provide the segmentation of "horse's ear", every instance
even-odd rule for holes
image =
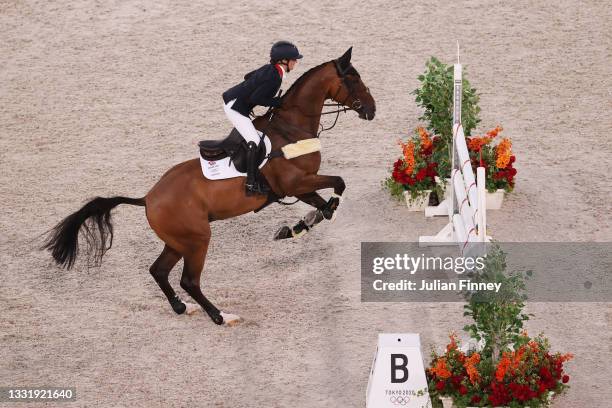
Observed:
[[[352,45],[339,59],[340,64],[342,65],[350,63],[352,54]]]

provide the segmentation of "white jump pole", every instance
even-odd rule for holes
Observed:
[[[478,242],[487,242],[486,213],[486,176],[484,167],[478,167],[477,170],[478,199],[479,199],[478,207],[481,211],[478,211]]]
[[[459,42],[457,40],[457,62],[454,66],[453,99],[453,104],[452,135],[450,155],[451,165],[451,169],[456,169],[456,130],[461,122],[462,100],[462,66],[460,63]],[[452,216],[455,212],[454,194],[451,181],[451,185],[446,186],[449,190],[447,198],[440,202],[438,206],[425,207],[425,217],[430,217],[448,215],[450,225],[452,222]]]
[[[458,47],[457,62],[454,66],[453,105],[453,136],[450,154],[451,164],[451,183],[447,186],[449,198],[441,205],[432,209],[437,212],[426,216],[441,215],[441,210],[446,210],[448,215],[448,223],[436,236],[420,236],[419,243],[423,246],[459,244],[461,253],[472,251],[473,243],[482,242],[489,242],[486,233],[486,211],[485,168],[477,167],[477,181],[474,175],[461,120],[462,86],[462,67],[459,61],[459,49]]]

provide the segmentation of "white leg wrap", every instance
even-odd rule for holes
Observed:
[[[228,326],[234,326],[243,321],[243,319],[239,316],[234,314],[222,312],[221,310],[220,315],[222,316],[223,320],[223,325]]]
[[[190,315],[191,315],[201,310],[201,307],[198,305],[191,303],[184,302],[186,309],[185,314]]]
[[[332,193],[332,198],[338,198],[339,200],[339,204],[335,211],[334,212],[331,219],[330,218],[330,223],[332,223],[335,221],[340,205],[343,201],[344,199],[342,195],[339,195],[335,193]]]

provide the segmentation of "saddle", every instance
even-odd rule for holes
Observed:
[[[246,161],[247,143],[238,131],[234,128],[226,138],[221,140],[205,140],[199,142],[200,154],[203,159],[209,161],[216,161],[224,159],[228,157],[238,171],[244,173],[247,168]],[[264,143],[259,143],[258,149],[256,154],[258,167],[266,157],[266,147]]]

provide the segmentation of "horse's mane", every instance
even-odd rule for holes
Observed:
[[[314,72],[321,68],[325,65],[332,61],[328,61],[314,67],[310,69],[300,76],[289,88],[285,93],[283,96],[283,98],[287,97],[292,91],[293,90],[299,88],[309,75]]]

